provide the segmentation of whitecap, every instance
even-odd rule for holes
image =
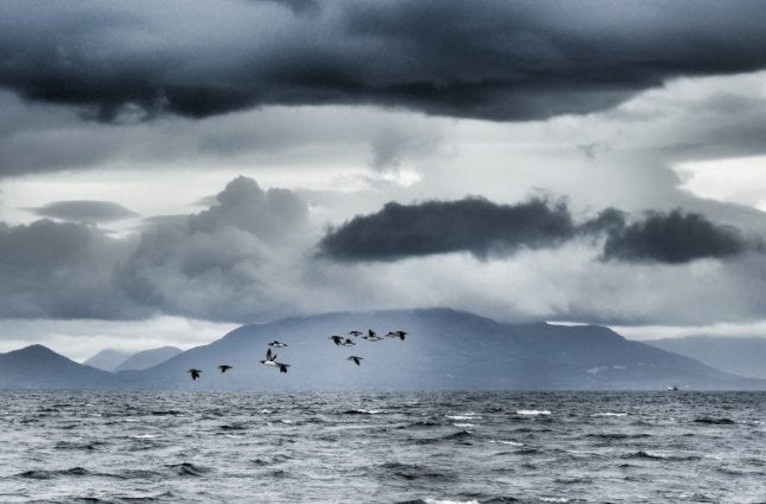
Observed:
[[[427,504],[479,504],[478,500],[463,501],[449,500],[441,499],[427,498],[423,500]]]
[[[150,434],[136,434],[138,435],[133,435],[129,436],[130,438],[135,439],[153,439],[158,437],[158,436]]]
[[[542,415],[546,416],[551,415],[551,411],[547,410],[517,410],[516,413],[517,415],[532,416],[538,416]]]
[[[570,502],[570,500],[566,498],[560,497],[540,497],[539,500],[543,502],[560,503],[566,503]]]
[[[506,445],[515,446],[524,446],[524,443],[517,442],[513,441],[501,440],[494,440],[491,442],[493,442]]]
[[[479,419],[483,418],[474,414],[464,414],[462,415],[445,415],[447,419],[456,420],[473,420]]]
[[[469,423],[453,423],[453,426],[460,428],[464,428],[475,427],[475,424]]]
[[[293,420],[287,419],[283,419],[279,420],[280,423],[289,424],[293,424],[294,422]]]
[[[589,415],[592,417],[622,417],[627,416],[627,413],[619,412],[599,412],[601,413],[596,413]]]

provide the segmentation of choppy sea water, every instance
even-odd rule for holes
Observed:
[[[0,392],[0,502],[227,503],[469,503],[763,503],[766,499],[766,393],[625,392],[527,393],[355,393],[133,392],[58,392]]]

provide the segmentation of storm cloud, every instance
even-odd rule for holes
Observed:
[[[210,0],[191,3],[179,0],[158,3],[146,1],[34,4],[21,0],[9,0],[0,5],[0,85],[28,100],[73,105],[86,117],[102,121],[139,121],[167,113],[199,118],[266,105],[369,104],[410,108],[430,114],[498,120],[525,120],[602,110],[675,77],[738,73],[766,68],[766,31],[763,27],[766,5],[759,1],[701,2],[688,0],[621,3],[593,0],[574,3],[485,0],[479,2],[396,0],[359,4],[351,2]]]
[[[377,213],[356,217],[336,228],[331,228],[319,242],[320,254],[340,261],[394,261],[411,257],[458,252],[469,252],[482,260],[490,256],[509,256],[523,249],[553,248],[578,237],[604,237],[602,260],[680,264],[703,258],[724,258],[762,249],[761,241],[744,237],[736,227],[713,223],[700,213],[686,213],[678,209],[667,213],[650,212],[630,222],[627,213],[608,207],[593,218],[577,224],[565,203],[536,199],[514,205],[501,205],[479,198],[468,198],[457,201],[432,201],[410,205],[389,202]]]
[[[604,247],[603,258],[634,262],[653,261],[674,264],[685,263],[700,258],[723,258],[741,254],[756,245],[745,240],[739,230],[731,226],[718,225],[707,220],[704,216],[694,213],[683,214],[679,209],[666,214],[652,212],[643,219],[623,227],[613,228],[609,233]]]
[[[421,256],[467,250],[478,257],[485,257],[491,253],[514,251],[521,247],[539,248],[559,243],[574,236],[575,228],[566,206],[562,204],[551,206],[546,201],[538,199],[516,205],[498,205],[481,198],[467,198],[462,200],[449,202],[431,201],[413,205],[404,205],[393,202],[386,204],[382,210],[372,215],[357,217],[325,235],[319,245],[323,253],[330,257],[343,260],[394,260],[415,256]]]

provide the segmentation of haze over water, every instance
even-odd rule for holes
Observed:
[[[766,394],[681,392],[474,393],[358,393],[352,392],[271,394],[239,392],[59,392],[5,392],[0,395],[0,424],[4,441],[0,459],[0,501],[9,503],[132,502],[319,502],[464,503],[541,502],[634,503],[681,502],[766,503],[766,423]]]

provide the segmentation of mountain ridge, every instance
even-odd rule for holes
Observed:
[[[438,389],[568,390],[643,389],[663,390],[672,385],[692,389],[766,389],[766,381],[745,378],[718,370],[689,358],[635,341],[631,341],[603,326],[563,326],[541,322],[522,324],[501,323],[479,315],[447,308],[342,312],[288,318],[272,322],[242,325],[209,344],[192,348],[146,370],[89,376],[97,382],[87,384],[90,388],[224,390],[329,390],[352,389],[407,390]],[[290,346],[274,349],[279,361],[291,365],[286,375],[259,363],[265,356],[268,342],[281,340]],[[409,333],[404,342],[395,337],[373,342],[347,335],[353,328],[365,332],[374,328],[382,337],[387,331],[404,330]],[[356,344],[349,347],[337,346],[329,339],[334,333],[349,338]],[[60,376],[61,386],[86,383],[86,379]],[[201,378],[192,382],[187,371],[192,368],[203,369]],[[57,362],[58,369],[76,374],[83,370]],[[225,374],[220,373],[216,367],[222,363],[234,367]],[[347,359],[352,355],[364,357],[359,367]],[[10,382],[3,379],[4,368],[0,365],[0,384]],[[56,381],[50,377],[41,381],[49,386]],[[46,354],[38,348],[27,354]],[[3,353],[0,360],[14,359]]]

